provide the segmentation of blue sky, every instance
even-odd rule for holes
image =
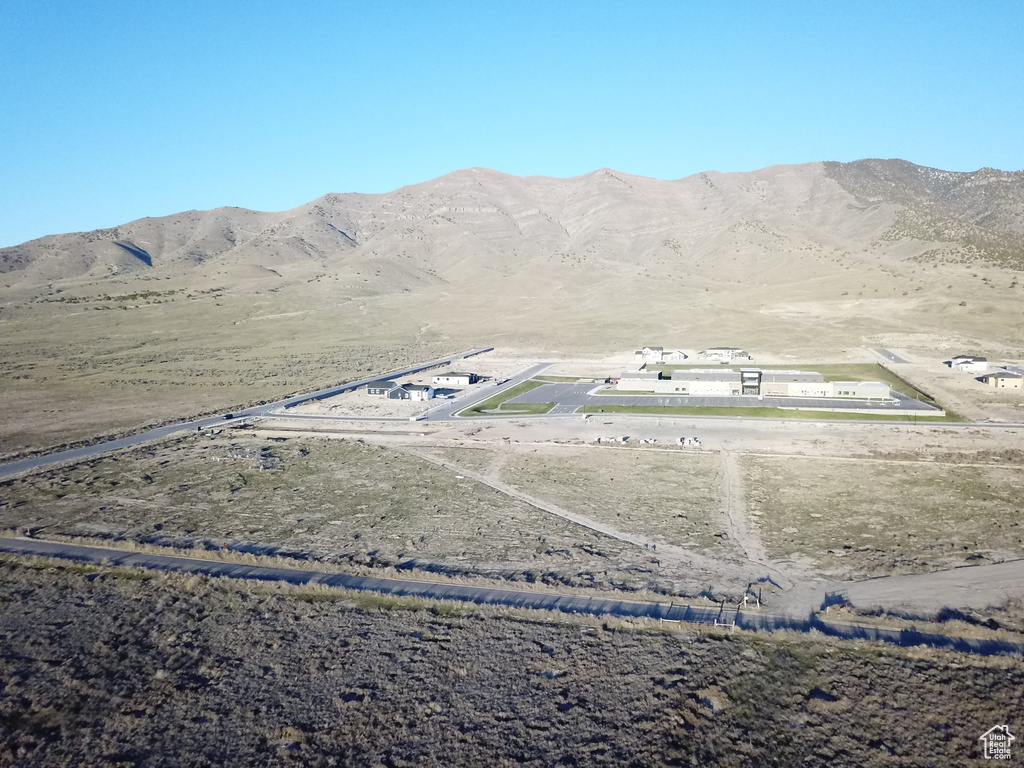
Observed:
[[[782,163],[892,156],[948,170],[1024,168],[1024,3],[1018,2],[654,2],[288,2],[0,0],[0,247],[51,233],[92,229],[188,209],[233,205],[266,210],[291,208],[327,192],[382,192],[467,167],[482,166],[520,175],[574,176],[603,166],[658,178],[676,178],[705,170],[742,171]]]

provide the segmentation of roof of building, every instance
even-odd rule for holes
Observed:
[[[450,372],[447,372],[435,374],[435,377],[470,377],[475,375],[467,372],[448,371]]]
[[[369,388],[392,388],[398,386],[397,383],[391,380],[380,380],[371,382],[366,385]]]
[[[818,372],[791,370],[774,370],[772,371],[763,371],[762,376],[762,382],[780,382],[803,383],[820,383],[824,382],[824,375]]]
[[[642,349],[659,352],[663,351],[663,347],[659,346],[646,346]]]
[[[968,355],[957,355],[952,358],[952,362],[968,362],[972,361],[979,362],[986,362],[987,358],[982,356]]]
[[[723,351],[742,352],[743,350],[739,348],[733,347],[712,347],[705,350],[704,349],[704,353],[711,352],[719,351]]]
[[[742,377],[739,371],[716,369],[677,369],[672,372],[672,381],[711,381],[727,383],[736,383],[740,382]]]
[[[1002,370],[991,373],[985,375],[981,378],[987,379],[992,378],[1024,378],[1024,374],[1018,373],[1014,371],[1006,370]]]
[[[428,385],[411,384],[407,383],[402,385],[402,388],[408,391],[423,391],[428,390],[433,388]]]
[[[636,371],[625,371],[619,376],[620,380],[658,380],[661,376],[659,371],[638,370]]]

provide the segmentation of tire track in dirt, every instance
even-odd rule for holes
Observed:
[[[445,461],[424,451],[403,447],[397,449],[473,480],[546,513],[630,545],[651,549],[651,556],[665,563],[689,570],[698,570],[723,582],[732,585],[756,580],[764,575],[744,564],[711,557],[674,545],[651,539],[615,528],[588,517],[572,512],[552,503],[530,495],[497,479],[502,462],[494,461],[483,474]]]
[[[773,561],[769,558],[747,508],[742,474],[736,454],[726,448],[722,448],[722,501],[730,536],[739,548],[747,560],[771,571],[779,585],[785,589],[789,589],[793,587],[791,570],[786,564]]]

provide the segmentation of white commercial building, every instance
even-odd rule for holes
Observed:
[[[845,398],[867,400],[891,400],[890,386],[881,382],[825,382],[823,373],[808,371],[782,370],[764,370],[756,368],[744,368],[739,371],[724,369],[678,369],[672,372],[671,379],[663,379],[657,371],[627,371],[617,380],[616,389],[621,391],[698,396],[757,396],[811,398]]]

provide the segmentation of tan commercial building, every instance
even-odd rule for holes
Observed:
[[[832,390],[831,396],[839,398],[845,397],[859,399],[877,400],[890,399],[891,395],[890,387],[882,382],[841,382],[835,381],[830,383]]]
[[[752,393],[767,396],[796,397],[832,397],[832,392],[831,384],[825,382],[823,374],[816,372],[812,372],[792,370],[776,370],[764,371],[757,369],[745,369],[759,372],[759,391]]]

